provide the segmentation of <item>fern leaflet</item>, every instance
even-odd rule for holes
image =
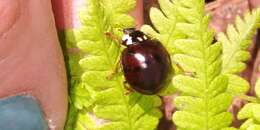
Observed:
[[[248,60],[250,56],[250,54],[247,50],[249,47],[252,41],[252,39],[255,33],[257,28],[260,21],[260,9],[252,11],[252,13],[247,13],[244,17],[244,19],[238,16],[236,20],[234,25],[229,25],[227,29],[226,34],[222,33],[218,34],[218,41],[222,42],[223,50],[223,56],[222,73],[227,75],[229,78],[229,83],[228,90],[226,90],[234,95],[242,94],[247,92],[249,87],[249,83],[245,80],[239,76],[238,76],[234,74],[238,74],[245,69],[246,65],[244,62]]]
[[[260,9],[252,11],[252,13],[247,13],[244,17],[244,19],[240,18],[239,16],[236,18],[235,25],[229,25],[226,32],[226,36],[223,32],[218,35],[218,41],[220,41],[223,45],[223,57],[222,72],[224,73],[231,74],[235,74],[239,73],[246,68],[246,64],[244,63],[243,62],[248,60],[250,56],[249,52],[247,50],[250,45],[252,41],[252,39],[255,33],[260,20]]]
[[[205,16],[204,5],[204,0],[179,0],[174,2],[177,9],[177,13],[185,20],[177,23],[176,28],[182,32],[187,37],[182,39],[178,39],[174,42],[174,46],[179,50],[177,54],[175,54],[173,59],[187,72],[192,72],[192,75],[178,75],[174,77],[173,82],[177,89],[183,93],[175,99],[175,104],[178,110],[173,116],[173,120],[174,122],[180,130],[219,130],[228,127],[232,121],[232,115],[226,111],[232,101],[232,96],[228,93],[226,91],[228,84],[228,77],[222,74],[221,75],[222,62],[221,55],[222,47],[220,42],[212,44],[213,38],[213,32],[208,29],[209,16]]]
[[[257,97],[254,102],[249,103],[244,106],[240,111],[238,114],[238,118],[241,119],[248,119],[241,125],[240,129],[243,130],[259,130],[260,128],[260,111],[260,78],[259,78],[256,84],[255,89]]]

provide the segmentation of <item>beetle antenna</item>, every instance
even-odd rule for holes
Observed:
[[[112,33],[110,32],[106,32],[105,35],[110,38],[114,41],[120,43],[122,42],[122,40]]]

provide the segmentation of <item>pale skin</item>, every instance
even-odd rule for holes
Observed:
[[[72,28],[77,26],[75,20],[79,20],[75,16],[74,10],[78,8],[76,3],[82,0],[4,0],[0,0],[0,73],[0,99],[21,94],[28,94],[33,96],[39,103],[51,130],[62,130],[65,124],[68,105],[68,93],[66,71],[61,48],[58,39],[57,32],[67,28]],[[142,23],[142,2],[138,0],[138,7],[133,15],[136,17],[137,27],[140,27]],[[56,21],[56,27],[55,24],[55,19]]]

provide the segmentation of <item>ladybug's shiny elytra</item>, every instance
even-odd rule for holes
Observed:
[[[134,29],[135,28],[129,28],[124,30],[125,35],[123,36],[123,40],[122,44],[126,46],[126,47],[122,53],[121,59],[121,63],[123,68],[124,75],[127,83],[135,90],[143,94],[155,94],[159,92],[162,88],[168,84],[171,78],[172,68],[170,57],[167,51],[159,41],[150,38],[142,32]]]

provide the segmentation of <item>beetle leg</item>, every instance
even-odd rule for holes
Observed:
[[[125,90],[126,89],[125,95],[129,95],[135,91],[135,90],[131,88],[129,84],[125,81],[123,82],[124,86]]]
[[[176,62],[175,64],[178,69],[180,69],[180,70],[184,75],[194,77],[195,76],[195,72],[189,72],[184,70],[183,67],[182,68],[180,64]]]
[[[120,62],[120,58],[118,58],[115,65],[112,70],[111,72],[107,77],[108,80],[111,80],[115,75],[119,73],[120,64],[119,66]]]
[[[185,72],[185,71],[181,65],[177,62],[176,61],[172,61],[173,65],[173,69],[176,70],[174,69],[179,69],[179,71],[184,72]]]
[[[120,67],[119,65],[120,63],[120,59],[121,61],[120,56],[117,60],[115,65],[113,69],[112,70],[112,71],[107,77],[108,80],[110,80],[117,74]],[[120,38],[117,37],[117,36],[110,32],[106,32],[105,35],[110,38],[114,41],[118,43],[121,43],[122,42]],[[117,44],[119,48],[119,52],[121,49],[121,45],[119,44]]]

